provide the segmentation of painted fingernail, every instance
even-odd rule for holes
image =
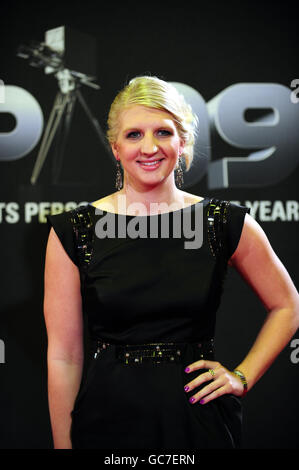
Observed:
[[[194,403],[195,399],[194,397],[191,397],[189,400],[190,403]]]
[[[206,402],[203,400],[204,399],[200,400],[200,404],[204,404]]]
[[[190,370],[190,368],[188,366],[186,369],[185,367],[185,372],[189,372]]]
[[[184,389],[186,392],[189,390],[189,386],[185,386]]]

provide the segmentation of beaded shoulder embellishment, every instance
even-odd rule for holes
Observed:
[[[70,217],[74,232],[77,246],[78,259],[83,272],[85,272],[87,269],[91,259],[93,251],[93,243],[94,237],[93,222],[89,211],[87,206],[80,206],[70,212]]]
[[[226,227],[228,215],[229,203],[228,201],[220,200],[212,198],[209,204],[208,208],[207,217],[208,235],[208,239],[212,255],[216,258],[221,254],[225,255],[226,247],[225,239],[226,231]]]

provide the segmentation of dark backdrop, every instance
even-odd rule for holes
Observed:
[[[96,65],[99,91],[85,87],[82,94],[104,130],[109,106],[116,93],[129,78],[145,73],[157,75],[165,80],[184,83],[198,91],[207,103],[226,88],[239,83],[281,84],[291,90],[291,81],[298,78],[298,33],[295,1],[276,4],[261,1],[225,2],[185,2],[183,7],[172,3],[139,2],[110,3],[79,1],[55,3],[48,0],[38,3],[10,1],[1,6],[1,78],[5,85],[14,85],[27,90],[39,103],[46,123],[57,91],[57,81],[16,56],[17,47],[31,40],[42,41],[47,30],[64,24],[95,37],[97,46]],[[60,179],[54,183],[52,178],[54,145],[50,152],[36,184],[30,185],[30,177],[36,160],[40,142],[22,158],[0,161],[1,284],[0,325],[1,352],[0,363],[1,448],[51,448],[52,444],[47,403],[46,376],[46,334],[43,316],[43,274],[47,232],[44,215],[40,212],[28,218],[28,203],[35,203],[31,207],[42,210],[41,203],[60,203],[92,201],[114,191],[115,166],[80,108],[76,107],[69,140],[64,156]],[[244,400],[244,448],[297,448],[298,391],[298,332],[270,369]],[[206,173],[193,185],[185,189],[198,195],[219,197],[251,206],[257,204],[256,219],[266,232],[273,247],[297,285],[298,233],[297,227],[298,215],[297,185],[298,173],[297,169],[280,181],[268,184],[211,188]],[[265,309],[237,273],[230,269],[218,318],[216,344],[219,360],[229,367],[236,365],[248,351],[265,317]],[[224,142],[216,132],[211,133],[211,162],[234,154],[246,158],[249,148],[236,149]],[[12,115],[0,113],[0,133],[11,132],[15,124]],[[295,156],[293,143],[283,152],[284,166]],[[294,209],[292,213],[286,209],[291,205]],[[289,122],[293,132],[295,122]],[[298,113],[299,104],[294,101]]]

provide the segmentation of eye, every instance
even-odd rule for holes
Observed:
[[[157,130],[159,131],[157,132],[159,136],[168,136],[172,135],[172,132],[170,130],[164,129],[159,129],[161,130]]]
[[[136,139],[140,137],[140,132],[138,131],[132,131],[128,133],[126,137],[129,139]]]

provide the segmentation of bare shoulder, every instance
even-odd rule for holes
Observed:
[[[203,200],[205,198],[203,197],[186,192],[182,191],[182,196],[183,194],[185,204],[188,205],[194,204]]]
[[[238,264],[240,262],[246,257],[252,256],[259,257],[263,253],[264,257],[267,253],[269,254],[272,250],[270,243],[264,231],[257,221],[249,214],[246,214],[242,231],[238,246],[233,255],[230,259],[229,262],[230,265]]]
[[[113,193],[108,195],[93,202],[92,205],[97,208],[106,211],[110,211],[117,212],[117,208],[116,199],[117,193]]]

